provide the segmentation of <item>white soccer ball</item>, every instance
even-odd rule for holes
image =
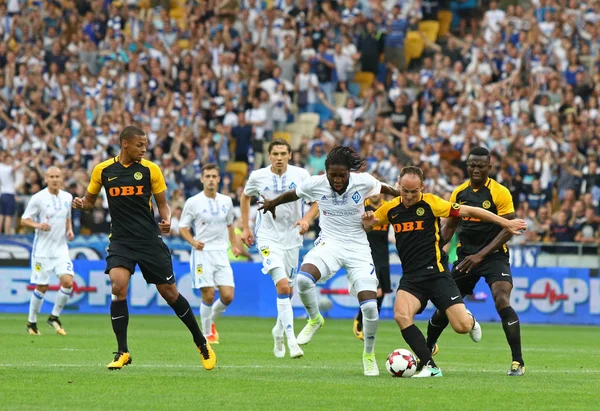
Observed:
[[[386,361],[386,370],[394,377],[402,377],[407,378],[411,377],[415,374],[417,367],[417,362],[416,358],[411,351],[404,349],[397,349],[390,353]]]

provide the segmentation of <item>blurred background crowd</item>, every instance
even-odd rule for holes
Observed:
[[[236,204],[247,173],[268,163],[265,145],[274,138],[286,138],[294,148],[292,164],[306,167],[313,174],[323,173],[326,153],[335,145],[351,145],[367,159],[366,170],[393,184],[402,165],[420,165],[426,173],[426,190],[446,198],[466,178],[465,157],[473,146],[486,146],[492,153],[492,176],[511,190],[518,216],[529,221],[530,230],[518,242],[581,242],[600,244],[600,176],[597,165],[600,146],[600,1],[544,0],[494,2],[485,0],[179,0],[147,1],[75,0],[0,0],[0,233],[22,232],[18,218],[29,196],[43,188],[43,173],[51,164],[64,169],[66,190],[79,197],[85,192],[93,165],[119,153],[118,133],[126,125],[135,124],[146,130],[150,141],[149,158],[163,169],[176,222],[184,200],[200,191],[200,167],[209,161],[221,165],[222,192],[231,196]],[[83,234],[109,232],[110,216],[102,199],[93,211],[74,215],[75,230]]]

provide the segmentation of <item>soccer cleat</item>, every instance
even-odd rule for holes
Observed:
[[[207,341],[206,345],[197,348],[200,353],[203,366],[206,370],[212,370],[215,366],[217,361],[215,353],[211,347],[209,342]]]
[[[213,321],[211,328],[211,334],[215,337],[218,342],[219,340],[219,334],[217,330],[214,322]]]
[[[475,318],[472,313],[468,310],[466,310],[469,315],[471,315],[474,321],[474,324],[469,334],[472,341],[477,342],[481,341],[482,335],[482,330],[480,325]]]
[[[412,378],[417,378],[438,377],[442,377],[443,375],[441,369],[438,367],[433,367],[429,365],[426,365],[419,373],[412,376]]]
[[[110,363],[108,364],[107,368],[110,370],[119,370],[125,366],[130,364],[132,363],[132,359],[131,355],[127,352],[123,353],[124,352],[114,352],[115,356],[114,360]]]
[[[34,323],[28,322],[26,326],[26,328],[27,332],[31,335],[41,335],[37,327],[37,323]]]
[[[274,339],[274,347],[273,351],[276,358],[284,358],[286,352],[283,335],[278,335],[275,331],[276,326],[272,330],[272,335]]]
[[[62,335],[67,335],[67,334],[62,325],[58,317],[57,317],[50,315],[47,321],[47,324],[55,329],[57,334]]]
[[[206,336],[206,339],[210,344],[217,345],[219,344],[219,340],[213,335],[208,335],[210,336]]]
[[[379,371],[378,366],[376,362],[375,355],[374,353],[368,354],[367,354],[363,352],[363,359],[364,375],[367,376],[379,376]]]
[[[325,321],[321,314],[319,317],[313,320],[309,319],[306,326],[301,331],[297,338],[297,343],[300,345],[304,345],[310,342],[317,331],[324,325]]]
[[[521,364],[521,363],[517,361],[513,361],[511,365],[511,367],[508,373],[508,376],[523,376],[525,373],[525,366]]]
[[[439,352],[439,347],[437,343],[436,343],[432,349],[431,351],[431,355],[432,357],[437,355]],[[417,371],[421,371],[423,368],[420,364],[420,360],[421,359],[417,358]]]
[[[357,319],[354,319],[353,326],[353,331],[355,335],[359,340],[364,341],[364,334],[362,330],[359,330],[359,323]]]
[[[304,356],[304,353],[297,343],[292,343],[294,344],[288,344],[289,352],[291,358],[300,358]],[[285,355],[285,350],[284,353]]]

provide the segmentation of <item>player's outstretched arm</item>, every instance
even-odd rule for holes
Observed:
[[[297,194],[295,189],[286,192],[275,198],[271,200],[266,199],[265,197],[261,195],[262,199],[259,203],[261,205],[258,210],[263,212],[263,214],[270,212],[272,213],[274,220],[276,217],[275,210],[277,206],[298,200],[300,198]]]
[[[440,248],[450,242],[458,226],[459,218],[455,217],[448,217],[445,222],[441,229],[442,244],[440,244]]]
[[[83,198],[75,197],[72,202],[72,207],[75,209],[90,210],[95,206],[96,200],[98,196],[97,194],[92,194],[88,190]]]
[[[304,215],[302,219],[301,219],[295,223],[294,227],[299,226],[300,228],[299,235],[303,235],[307,232],[310,227],[311,222],[319,215],[319,210],[317,202],[313,202],[308,212]]]
[[[525,221],[521,219],[517,219],[509,220],[499,216],[481,208],[462,205],[458,211],[458,217],[472,217],[477,218],[483,221],[494,223],[504,228],[513,235],[519,235],[528,228]]]
[[[166,190],[159,193],[155,193],[154,196],[161,219],[161,221],[159,224],[160,231],[164,234],[169,234],[170,230],[171,211],[167,201],[166,194]]]
[[[390,195],[394,197],[398,197],[402,195],[401,194],[399,190],[394,187],[384,183],[382,183],[381,186],[381,194],[388,195]]]
[[[249,226],[249,219],[250,209],[251,197],[242,192],[240,200],[241,215],[242,223],[242,228],[243,232],[241,237],[242,241],[246,246],[251,247],[254,243],[254,236]]]

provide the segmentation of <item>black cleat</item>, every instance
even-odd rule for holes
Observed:
[[[40,333],[37,327],[37,323],[34,323],[28,322],[26,326],[26,328],[27,332],[31,335],[40,335]]]
[[[47,321],[47,324],[56,330],[57,334],[62,335],[67,335],[67,334],[62,325],[58,317],[51,315],[50,315]]]
[[[513,361],[511,365],[511,367],[508,373],[508,376],[524,376],[525,372],[525,366],[519,362],[517,361]]]

